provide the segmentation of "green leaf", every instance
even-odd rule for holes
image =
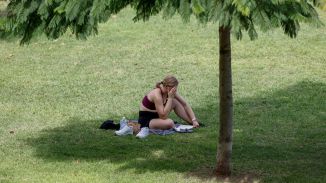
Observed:
[[[55,13],[62,14],[65,12],[65,7],[67,3],[67,1],[65,1],[61,3],[60,6],[59,6],[56,8],[54,10]]]
[[[223,12],[222,8],[222,4],[220,0],[212,0],[210,4],[209,5],[209,21],[215,22],[219,21],[220,17]]]
[[[199,0],[192,0],[192,4],[191,6],[192,10],[196,15],[200,15],[201,13],[205,12],[205,10],[201,4],[200,4]]]
[[[238,11],[241,12],[242,15],[245,16],[249,16],[250,12],[250,10],[248,6],[247,5],[248,2],[244,0],[233,0],[232,3],[232,4],[236,6]]]
[[[69,21],[71,21],[77,18],[78,15],[80,11],[85,11],[80,9],[80,6],[83,1],[81,1],[69,0],[65,7],[66,17]]]

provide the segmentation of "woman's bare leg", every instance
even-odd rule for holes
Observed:
[[[172,119],[161,119],[157,118],[159,119],[152,119],[149,124],[149,128],[152,129],[160,129],[165,130],[169,129],[174,128],[174,123]]]
[[[164,130],[173,128],[174,127],[174,123],[172,119],[164,119],[166,120],[160,119],[152,119],[149,124],[149,128],[154,129],[160,129]],[[178,116],[189,124],[192,125],[192,122],[186,111],[184,107],[178,100],[174,99],[173,98],[172,108],[177,115]]]
[[[178,100],[174,99],[173,100],[173,104],[172,106],[174,111],[177,115],[178,116],[185,121],[190,124],[192,124],[191,120],[186,111],[184,107]]]

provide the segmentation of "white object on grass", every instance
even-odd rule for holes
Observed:
[[[180,132],[192,132],[193,128],[193,126],[191,125],[176,125],[174,128],[175,131]]]

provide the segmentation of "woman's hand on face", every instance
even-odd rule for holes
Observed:
[[[174,98],[177,90],[176,91],[176,87],[173,87],[168,93],[168,97],[170,98]]]

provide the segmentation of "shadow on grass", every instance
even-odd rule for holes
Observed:
[[[317,182],[325,180],[325,168],[326,156],[325,141],[326,137],[325,114],[326,110],[325,101],[326,85],[322,83],[302,82],[285,89],[265,94],[256,98],[248,98],[235,100],[234,148],[233,155],[234,177],[227,181],[236,182],[252,182],[258,179],[265,181],[312,181]],[[212,180],[216,153],[217,130],[212,121],[206,121],[211,125],[189,134],[177,134],[166,136],[160,136],[152,135],[144,140],[138,140],[134,136],[120,137],[113,136],[113,131],[104,131],[97,128],[105,119],[86,121],[76,118],[68,121],[66,126],[45,130],[35,138],[27,139],[27,143],[36,149],[35,156],[51,161],[61,161],[81,159],[92,161],[107,160],[112,163],[121,164],[121,169],[133,169],[138,173],[143,173],[149,171],[163,171],[180,172],[206,180]],[[213,102],[202,108],[193,110],[201,116],[216,113]]]
[[[233,162],[235,169],[240,175],[242,171],[261,175],[263,182],[325,182],[326,178],[325,174],[326,170],[325,166],[326,158],[326,84],[304,81],[287,88],[280,90],[264,94],[256,98],[241,99],[235,102],[236,109],[234,131]]]

